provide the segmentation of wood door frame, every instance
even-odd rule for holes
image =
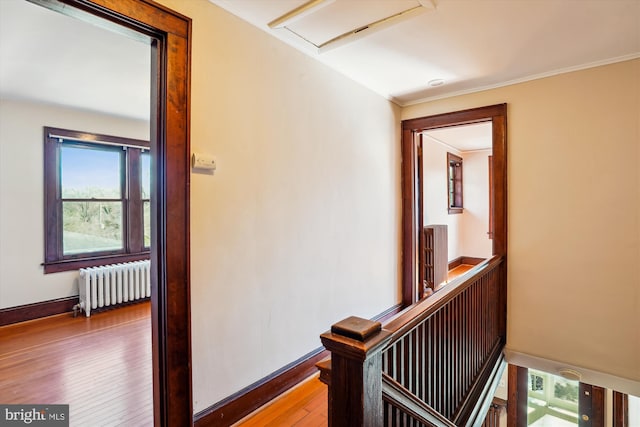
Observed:
[[[507,425],[515,427],[526,427],[528,424],[528,390],[529,370],[528,368],[510,364],[508,368],[508,416]],[[603,427],[606,425],[605,416],[605,400],[606,388],[579,382],[578,403],[578,426]],[[612,417],[614,420],[614,427],[627,427],[623,424],[616,424],[615,403]]]
[[[423,287],[418,285],[417,281],[419,238],[423,213],[422,203],[423,183],[421,179],[422,160],[419,152],[420,148],[416,136],[427,130],[489,121],[493,123],[492,130],[494,175],[493,186],[493,216],[494,224],[493,255],[501,255],[504,259],[503,264],[506,269],[507,243],[507,103],[406,120],[402,120],[401,153],[402,162],[401,173],[402,202],[402,302],[404,306],[410,305],[422,298]]]
[[[191,367],[190,290],[189,198],[190,170],[189,162],[190,144],[190,87],[191,19],[181,15],[150,0],[28,0],[47,8],[123,34],[151,41],[151,104],[152,188],[155,199],[152,203],[152,214],[156,225],[152,229],[151,261],[152,265],[152,337],[154,422],[155,426],[185,426],[193,424],[193,409]]]
[[[628,419],[629,415],[628,400],[628,395],[624,393],[613,391],[612,399],[613,399],[612,417],[613,419],[613,427],[630,427]]]

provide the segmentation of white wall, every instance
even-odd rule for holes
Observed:
[[[448,233],[448,260],[451,261],[462,256],[485,258],[491,257],[492,251],[492,241],[487,237],[488,225],[488,202],[489,198],[488,185],[488,156],[491,151],[469,152],[460,152],[447,147],[424,135],[423,140],[424,214],[423,219],[424,225],[441,224],[446,224]],[[447,152],[463,157],[463,212],[459,214],[448,214],[448,187]]]
[[[411,106],[403,109],[402,118],[406,119],[508,102],[508,333],[507,348],[511,354],[527,355],[521,361],[535,368],[539,360],[554,361],[548,366],[569,366],[585,371],[591,370],[603,373],[593,384],[618,389],[616,382],[640,395],[640,60],[636,59],[490,90]]]
[[[450,261],[468,254],[463,254],[463,214],[448,214],[448,183],[447,152],[463,157],[461,152],[450,149],[426,136],[423,136],[423,162],[424,196],[423,200],[424,210],[423,221],[425,225],[443,224],[447,225],[448,249],[448,260]],[[463,185],[466,185],[466,180],[463,174]]]
[[[485,151],[467,152],[463,153],[463,200],[464,210],[462,215],[461,250],[461,255],[480,258],[490,258],[492,254],[492,242],[487,233],[489,229],[489,178],[488,157],[491,153],[490,149]]]
[[[194,407],[197,412],[321,346],[319,334],[329,329],[331,324],[353,314],[369,318],[400,302],[400,204],[399,107],[204,0],[162,0],[164,4],[193,19],[193,49],[191,103],[191,149],[217,156],[218,166],[215,175],[191,174],[191,303]]]
[[[77,272],[67,272],[44,274],[41,264],[44,260],[43,153],[43,126],[55,127],[141,139],[149,139],[149,122],[102,115],[95,113],[21,101],[0,100],[0,294],[0,308],[11,307],[77,295]]]

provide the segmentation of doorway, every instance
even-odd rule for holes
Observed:
[[[509,399],[508,404],[508,425],[516,427],[569,427],[573,426],[582,427],[605,427],[605,401],[606,389],[601,387],[580,382],[580,374],[570,369],[564,369],[559,372],[560,375],[510,364],[508,370]]]
[[[507,113],[506,103],[490,106],[406,120],[402,122],[401,154],[402,158],[402,299],[404,307],[412,304],[424,296],[424,288],[420,282],[419,263],[422,246],[420,237],[425,215],[423,202],[424,192],[423,161],[420,145],[421,134],[425,132],[457,126],[484,123],[491,123],[491,138],[492,178],[490,186],[490,207],[491,224],[489,228],[493,235],[491,253],[506,258],[507,250],[507,181],[506,158]]]
[[[463,276],[475,266],[492,256],[492,243],[490,205],[491,194],[490,189],[492,142],[492,121],[476,123],[433,129],[422,132],[418,141],[419,160],[423,167],[419,176],[422,189],[421,195],[423,215],[419,256],[419,283],[423,283],[427,294],[436,291],[458,277]]]
[[[30,0],[31,2],[122,34],[150,42],[151,51],[151,111],[152,193],[156,196],[151,205],[152,222],[156,225],[151,229],[152,333],[154,422],[155,426],[188,425],[193,424],[193,413],[191,385],[190,321],[189,298],[189,123],[190,50],[191,20],[155,3],[142,0],[120,0],[116,2],[105,0]]]

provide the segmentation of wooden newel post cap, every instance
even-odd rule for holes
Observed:
[[[340,335],[347,337],[363,342],[374,335],[381,330],[381,323],[354,316],[351,316],[331,326],[331,332]]]
[[[363,361],[382,350],[384,346],[391,338],[391,333],[383,329],[381,323],[357,317],[349,317],[333,325],[330,330],[320,336],[322,342],[326,349],[332,352],[332,357],[339,355],[352,359]]]

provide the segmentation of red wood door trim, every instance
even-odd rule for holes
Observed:
[[[152,190],[155,198],[152,202],[152,215],[156,224],[152,231],[152,326],[154,402],[154,425],[159,426],[187,426],[193,424],[191,369],[189,218],[190,86],[191,19],[149,0],[29,0],[45,7],[130,36],[151,40],[152,64],[151,113]]]
[[[420,194],[422,184],[418,178],[418,169],[423,167],[419,159],[416,134],[426,130],[452,126],[490,121],[492,122],[493,156],[494,173],[493,178],[493,214],[494,224],[493,255],[502,255],[506,267],[507,254],[507,104],[499,104],[490,106],[406,120],[402,121],[401,151],[402,161],[401,171],[402,207],[402,287],[403,305],[407,306],[417,301],[420,296],[417,270],[418,266],[419,232],[423,224],[419,224],[423,208],[420,203],[422,199]]]

